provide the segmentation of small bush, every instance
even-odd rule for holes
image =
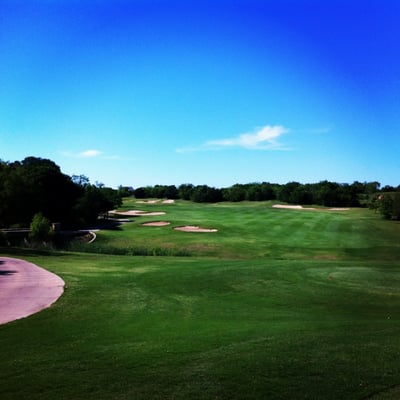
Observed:
[[[42,213],[38,213],[34,215],[34,216],[30,226],[30,230],[29,238],[36,242],[45,242],[49,241],[52,237],[52,228],[51,223]]]

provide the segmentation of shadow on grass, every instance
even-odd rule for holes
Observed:
[[[192,253],[186,249],[155,247],[138,246],[122,247],[116,247],[94,242],[89,244],[87,243],[71,242],[67,251],[78,252],[100,254],[130,256],[159,256],[182,257],[187,257],[192,255]]]
[[[36,249],[20,247],[13,247],[0,247],[0,253],[3,255],[7,255],[13,257],[29,257],[50,256],[57,256],[61,257],[66,255],[65,253],[51,249]]]
[[[98,229],[105,230],[122,231],[121,226],[124,221],[120,221],[117,219],[104,219],[106,220],[101,220],[94,226],[89,229],[89,230],[93,230]]]
[[[344,249],[344,254],[348,257],[353,259],[372,260],[376,260],[395,261],[400,259],[400,247],[386,246],[374,246],[376,247],[362,248],[348,248]]]

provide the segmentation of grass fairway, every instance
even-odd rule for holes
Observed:
[[[275,210],[267,203],[201,205],[178,201],[175,205],[141,205],[136,208],[167,211],[165,217],[141,217],[117,230],[99,232],[96,250],[100,251],[131,248],[162,249],[185,249],[191,257],[151,257],[74,253],[59,253],[50,256],[26,251],[15,251],[14,256],[27,259],[60,275],[67,282],[66,292],[53,307],[26,319],[0,326],[1,361],[0,366],[0,399],[341,399],[362,399],[376,393],[376,398],[395,398],[400,380],[400,225],[382,220],[370,210],[355,210],[343,212]],[[197,224],[218,229],[217,233],[202,234],[173,231],[173,226]],[[172,225],[165,227],[142,227],[140,223],[158,219],[168,220]]]

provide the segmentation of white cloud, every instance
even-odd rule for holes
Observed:
[[[90,150],[87,150],[77,153],[66,151],[62,151],[60,154],[65,157],[76,158],[92,158],[97,157],[103,154],[101,151],[92,149],[88,149]]]
[[[241,147],[249,149],[270,149],[277,148],[281,147],[277,139],[283,134],[288,132],[288,130],[282,126],[269,126],[267,125],[257,129],[250,133],[246,133],[242,134],[237,137],[219,140],[210,141],[206,143],[207,146],[228,147]]]
[[[208,141],[201,146],[196,148],[195,147],[178,149],[177,152],[190,152],[204,150],[216,150],[226,148],[243,148],[253,150],[281,150],[285,148],[278,140],[281,136],[289,131],[288,129],[282,126],[271,126],[267,125],[265,126],[256,128],[254,131],[241,134],[235,137]]]
[[[60,152],[61,155],[65,157],[71,158],[90,159],[96,159],[112,161],[130,161],[134,159],[135,158],[127,157],[122,157],[116,154],[111,154],[111,155],[95,149],[90,149],[80,152],[74,152],[64,151]]]
[[[101,151],[92,149],[91,149],[84,151],[78,154],[78,157],[83,158],[90,158],[99,156],[103,153]]]

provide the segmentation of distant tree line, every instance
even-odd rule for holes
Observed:
[[[287,203],[306,205],[319,205],[329,207],[368,207],[379,212],[387,219],[400,220],[400,185],[396,187],[390,186],[380,187],[380,183],[375,181],[369,182],[362,182],[356,181],[351,184],[332,182],[326,180],[311,184],[302,184],[294,181],[283,184],[264,182],[260,183],[238,184],[225,188],[217,188],[204,185],[183,184],[177,187],[173,185],[160,185],[140,187],[131,191],[136,198],[161,198],[180,199],[208,203],[226,201],[230,202],[251,201],[263,201],[274,200]]]
[[[400,187],[387,186],[380,188],[380,182],[360,182],[356,181],[351,184],[326,181],[310,184],[304,184],[297,182],[290,182],[283,184],[265,182],[259,183],[238,184],[225,188],[217,188],[204,185],[183,184],[177,187],[173,185],[159,185],[134,188],[120,186],[118,190],[106,187],[100,183],[92,184],[85,175],[75,175],[71,177],[62,173],[59,167],[51,160],[33,157],[28,157],[21,161],[9,162],[0,161],[0,229],[14,226],[29,227],[35,215],[40,214],[36,220],[58,222],[65,228],[85,227],[96,223],[99,216],[121,205],[123,197],[133,195],[137,198],[163,198],[188,200],[201,203],[253,201],[262,201],[273,200],[287,203],[307,205],[318,205],[330,207],[350,207],[367,206],[380,212],[387,219],[400,219]]]
[[[59,167],[51,160],[33,157],[28,157],[21,161],[9,162],[0,161],[0,228],[4,228],[16,226],[21,227],[29,227],[36,214],[50,221],[59,223],[66,228],[84,227],[95,223],[100,215],[122,204],[122,193],[118,190],[107,188],[100,184],[92,185],[84,175],[70,177],[62,173]]]
[[[325,180],[318,183],[310,184],[302,184],[298,182],[290,182],[285,184],[281,184],[264,182],[260,183],[236,184],[227,188],[216,188],[205,185],[201,185],[183,184],[178,187],[167,185],[161,185],[141,187],[134,190],[134,196],[137,198],[166,198],[190,200],[196,202],[212,202],[227,201],[231,202],[248,201],[258,201],[275,200],[288,203],[307,205],[318,205],[332,207],[351,207],[366,206],[371,196],[380,191],[380,186],[379,182],[366,182],[362,183],[357,181],[351,184],[341,184]]]

